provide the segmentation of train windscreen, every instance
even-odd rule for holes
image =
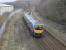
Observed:
[[[35,30],[43,30],[43,25],[38,25],[40,26],[35,26]]]

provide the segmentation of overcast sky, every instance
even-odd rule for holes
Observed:
[[[0,0],[0,2],[4,3],[5,2],[12,2],[16,0]]]

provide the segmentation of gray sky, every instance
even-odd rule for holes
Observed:
[[[16,0],[0,0],[0,2],[4,3],[5,2],[12,2]]]

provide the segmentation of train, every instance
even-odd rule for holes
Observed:
[[[29,28],[31,32],[31,36],[32,35],[36,37],[41,37],[43,35],[44,31],[44,24],[41,22],[39,22],[41,21],[36,18],[32,16],[33,15],[28,13],[28,11],[26,14],[25,12],[23,18],[26,23],[26,24]]]

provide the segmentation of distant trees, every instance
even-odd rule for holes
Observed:
[[[66,0],[41,0],[40,4],[38,5],[37,9],[40,14],[40,15],[44,16],[44,17],[56,22],[59,23],[63,24],[66,23]]]
[[[60,0],[57,4],[56,8],[59,16],[61,17],[58,19],[62,19],[60,21],[60,23],[65,23],[66,21],[66,7],[65,3],[66,5],[66,0]]]

